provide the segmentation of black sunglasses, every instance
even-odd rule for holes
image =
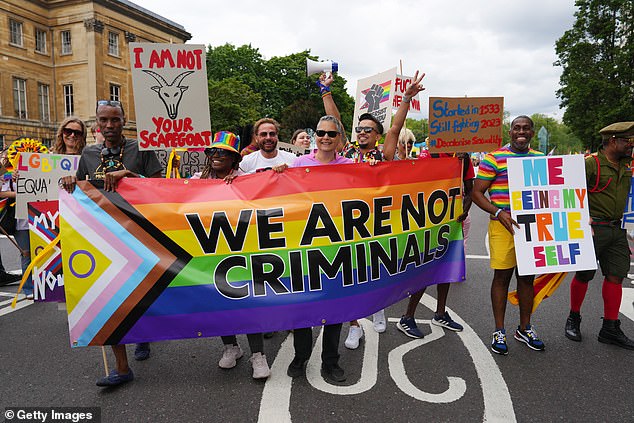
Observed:
[[[76,130],[69,128],[63,128],[62,131],[63,135],[68,136],[75,135],[75,137],[83,137],[83,131],[81,130]]]
[[[115,156],[119,155],[121,153],[121,149],[120,145],[115,147],[111,147],[111,148],[106,147],[102,148],[101,152],[102,156],[106,157]]]
[[[98,107],[103,106],[108,106],[117,107],[121,109],[121,111],[125,113],[124,110],[122,103],[120,101],[112,100],[98,100],[96,104],[96,108],[98,109]]]
[[[258,133],[258,136],[261,137],[266,137],[268,135],[270,137],[275,137],[277,136],[277,132],[272,131],[268,132],[263,131],[263,132]]]
[[[228,150],[220,148],[214,148],[216,147],[212,148],[205,148],[204,152],[206,156],[211,157],[215,155],[219,157],[226,157],[231,156],[232,152]]]
[[[366,133],[371,133],[371,132],[376,129],[372,127],[364,127],[359,126],[355,127],[355,132],[358,134],[362,132]]]
[[[340,133],[337,131],[328,131],[317,129],[315,132],[318,137],[323,137],[327,134],[330,138],[335,138]]]

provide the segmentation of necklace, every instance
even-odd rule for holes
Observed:
[[[105,142],[103,145],[100,154],[101,162],[95,172],[95,179],[104,179],[106,173],[127,169],[123,163],[123,158],[125,150],[125,139],[123,139],[122,144],[114,147],[106,147]]]

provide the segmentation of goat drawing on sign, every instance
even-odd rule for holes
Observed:
[[[190,87],[181,85],[185,77],[194,72],[195,71],[187,71],[180,74],[174,79],[172,83],[168,83],[162,76],[155,72],[148,70],[142,70],[146,73],[153,77],[160,85],[151,87],[151,89],[157,93],[165,106],[169,118],[174,119],[178,116],[178,109],[183,93]]]

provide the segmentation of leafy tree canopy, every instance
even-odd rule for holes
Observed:
[[[577,138],[594,151],[600,143],[599,129],[617,121],[632,121],[634,117],[634,0],[576,0],[578,10],[575,14],[576,20],[572,28],[566,32],[556,43],[556,52],[559,59],[555,64],[563,67],[558,96],[561,100],[561,106],[566,108],[563,120]]]

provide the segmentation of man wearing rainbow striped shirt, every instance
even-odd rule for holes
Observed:
[[[490,264],[494,271],[491,292],[492,306],[496,328],[493,334],[491,350],[497,354],[508,355],[508,350],[504,321],[509,285],[516,266],[515,248],[513,236],[515,227],[519,228],[518,223],[511,218],[510,209],[507,163],[508,158],[533,156],[544,154],[530,148],[530,141],[534,134],[534,123],[529,116],[518,116],[511,123],[510,135],[511,139],[510,145],[501,148],[486,155],[479,168],[472,195],[473,202],[491,215],[488,232],[490,249]],[[520,313],[520,324],[514,334],[515,339],[526,344],[529,348],[539,351],[544,350],[544,344],[537,336],[530,323],[533,301],[533,275],[520,276],[516,274]],[[485,191],[489,191],[489,200],[485,196]]]

